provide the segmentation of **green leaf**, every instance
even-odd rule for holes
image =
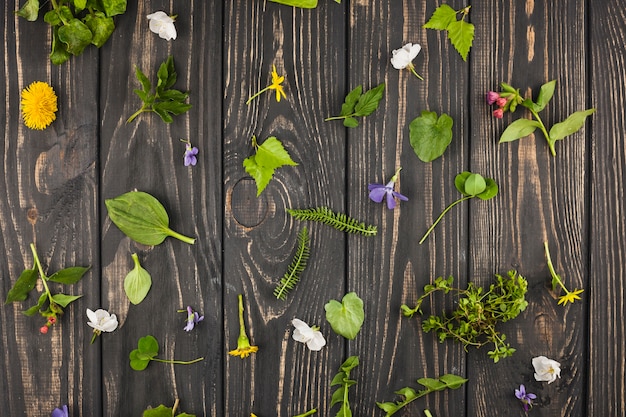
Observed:
[[[377,227],[372,225],[368,225],[342,213],[336,213],[326,207],[315,207],[317,208],[305,209],[287,209],[287,211],[290,215],[299,220],[307,220],[319,222],[329,225],[341,231],[344,231],[350,233],[361,234],[365,236],[373,236],[377,234]]]
[[[510,124],[505,130],[502,134],[500,138],[499,143],[509,142],[514,141],[527,136],[534,132],[540,125],[537,121],[533,120],[525,119],[518,119]]]
[[[499,189],[497,184],[494,180],[490,178],[486,178],[486,189],[482,192],[477,195],[476,195],[479,199],[484,200],[488,200],[494,197],[498,194]]]
[[[479,174],[471,173],[467,178],[464,184],[464,190],[466,195],[472,196],[476,196],[481,193],[486,189],[486,182],[484,178]]]
[[[438,379],[445,384],[448,388],[453,389],[457,389],[461,387],[464,383],[468,381],[468,379],[466,379],[457,375],[451,374],[445,374]]]
[[[58,282],[64,284],[76,284],[91,267],[71,267],[59,271],[48,277],[48,281]]]
[[[243,160],[243,166],[245,170],[255,181],[257,189],[257,197],[262,193],[269,183],[273,176],[275,170],[272,168],[267,168],[260,166],[257,163],[254,155],[247,158]]]
[[[59,40],[58,33],[58,27],[53,27],[52,46],[52,50],[50,56],[51,62],[55,65],[59,65],[65,62],[69,59],[70,55],[67,49],[65,44]]]
[[[126,275],[124,282],[124,290],[129,300],[136,305],[140,303],[147,295],[151,287],[152,282],[150,274],[145,269],[141,267],[137,254],[135,252],[131,255],[134,262],[134,268]]]
[[[87,0],[73,0],[74,5],[77,10],[79,11],[85,9],[87,2]]]
[[[86,25],[78,19],[71,19],[68,24],[64,25],[58,29],[58,34],[59,40],[65,44],[68,52],[74,55],[78,55],[82,53],[85,47],[91,43],[92,37],[92,33]]]
[[[353,291],[344,296],[341,303],[335,300],[331,300],[325,305],[326,317],[327,321],[331,324],[332,329],[338,334],[343,336],[348,339],[354,339],[360,330],[364,320],[364,316],[363,301]]]
[[[82,295],[80,296],[67,295],[65,294],[60,293],[52,295],[52,298],[55,303],[64,308],[72,302],[82,297]]]
[[[342,105],[340,116],[348,116],[353,115],[356,104],[359,100],[362,94],[362,85],[359,85],[354,89],[346,96],[343,104]]]
[[[554,93],[556,82],[556,80],[552,80],[542,85],[536,102],[535,111],[538,112],[544,109],[551,99]]]
[[[455,186],[458,191],[464,195],[468,195],[465,191],[465,183],[467,179],[471,174],[472,173],[468,171],[464,171],[456,175],[455,180]]]
[[[333,393],[331,399],[331,407],[338,403],[341,404],[340,408],[335,416],[352,416],[350,405],[348,399],[348,391],[349,387],[356,384],[356,381],[350,379],[350,371],[358,365],[359,361],[357,356],[351,356],[341,365],[338,373],[333,378],[331,382],[331,386],[340,385]]]
[[[303,227],[298,236],[298,245],[292,261],[287,271],[281,279],[274,291],[274,295],[278,299],[285,300],[289,291],[294,288],[307,265],[310,251],[310,240],[307,227]]]
[[[192,106],[191,104],[183,103],[177,101],[171,100],[166,101],[161,101],[157,102],[152,106],[155,111],[158,109],[165,112],[170,113],[174,115],[178,115],[188,111]]]
[[[448,26],[456,20],[456,16],[457,12],[448,5],[443,3],[441,6],[437,7],[430,19],[422,27],[428,29],[443,30],[447,30]]]
[[[151,334],[143,337],[138,340],[138,348],[130,352],[129,356],[131,368],[137,371],[144,370],[148,365],[150,361],[158,355],[159,349],[158,341]]]
[[[61,24],[61,20],[57,11],[53,9],[45,13],[44,17],[44,21],[49,24],[53,26],[57,26]]]
[[[428,378],[421,378],[417,380],[417,382],[422,385],[429,389],[431,391],[438,391],[442,390],[446,388],[446,386],[442,381],[441,383],[438,379]]]
[[[36,269],[27,269],[22,272],[17,280],[13,286],[9,291],[6,298],[5,304],[17,301],[23,301],[27,299],[29,293],[35,286],[37,281],[38,275]]]
[[[86,15],[84,21],[86,25],[92,33],[91,43],[99,48],[103,46],[116,28],[112,17],[106,17],[102,12],[96,12],[96,13]]]
[[[419,159],[424,162],[430,162],[442,155],[451,142],[453,121],[451,117],[444,113],[439,118],[435,112],[422,111],[421,116],[414,119],[409,125],[410,135],[410,143]]]
[[[135,71],[136,77],[140,82],[142,86],[143,91],[148,94],[151,92],[152,86],[150,81],[146,75],[137,67],[135,67]]]
[[[344,126],[350,128],[354,128],[358,126],[359,122],[355,118],[351,117],[346,117],[343,122]]]
[[[550,130],[549,135],[553,144],[556,140],[560,140],[580,130],[584,124],[587,117],[595,112],[595,108],[582,111],[578,111],[570,115],[567,119],[562,122],[554,124]]]
[[[114,224],[126,235],[137,242],[146,245],[157,245],[163,242],[167,236],[171,236],[190,244],[194,243],[195,239],[184,236],[174,231],[169,228],[169,219],[164,207],[158,200],[148,193],[136,191],[132,191],[119,196],[113,199],[106,199],[105,203],[109,216]]]
[[[40,5],[39,4],[39,0],[27,0],[25,4],[17,11],[14,13],[17,15],[24,18],[28,21],[33,21],[37,20]]]
[[[43,307],[45,303],[48,298],[47,293],[43,292],[40,296],[36,305],[31,307],[23,312],[24,315],[29,316],[33,316]]]
[[[246,158],[242,164],[247,173],[254,178],[257,186],[257,198],[266,187],[273,176],[275,169],[286,165],[295,166],[299,165],[292,160],[289,154],[285,149],[281,142],[275,137],[269,137],[257,148],[256,155]]]
[[[448,29],[448,37],[453,45],[464,61],[467,61],[467,56],[472,45],[474,37],[474,25],[463,20],[459,20],[449,24]]]
[[[107,16],[110,17],[121,14],[125,13],[127,5],[127,0],[102,0],[102,5]]]
[[[169,79],[170,69],[173,65],[173,57],[169,56],[167,60],[160,64],[159,68],[157,72],[157,78],[156,91],[158,97],[164,90],[168,88],[167,85]]]
[[[272,2],[295,7],[304,8],[316,8],[318,3],[318,0],[269,0]]]
[[[172,417],[174,412],[172,408],[171,407],[167,407],[161,404],[157,408],[149,409],[148,409],[144,411],[142,416],[145,417]]]
[[[384,97],[383,96],[385,85],[386,84],[382,83],[375,87],[376,88],[371,89],[360,96],[354,110],[354,116],[365,116],[369,115],[378,108],[380,100]]]

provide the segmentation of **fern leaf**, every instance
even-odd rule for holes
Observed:
[[[273,292],[277,299],[285,300],[288,292],[294,288],[306,266],[310,251],[310,240],[307,228],[305,226],[298,235],[298,246],[294,257],[285,274]]]
[[[336,213],[326,207],[316,207],[318,208],[304,209],[287,209],[287,211],[290,215],[299,220],[307,220],[320,222],[331,226],[341,231],[369,236],[373,236],[377,234],[377,227],[372,225],[367,225],[342,213]]]

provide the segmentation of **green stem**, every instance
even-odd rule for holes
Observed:
[[[457,204],[461,202],[469,199],[473,197],[474,196],[466,196],[448,205],[425,234],[419,242],[419,244],[422,244],[426,239],[432,231],[441,220],[448,211]]]
[[[269,85],[268,87],[266,87],[250,97],[246,102],[246,103],[244,104],[249,105],[252,100],[260,95],[266,91],[267,91],[271,88],[270,87]]]
[[[425,409],[424,412],[426,416],[427,417],[433,417],[429,410],[427,409]]]
[[[314,409],[308,411],[302,414],[297,415],[293,417],[305,417],[313,415],[313,414],[317,413],[317,409],[314,408]]]
[[[131,122],[142,113],[152,111],[152,110],[148,108],[146,104],[144,104],[139,110],[134,113],[127,119],[126,124],[130,123]]]
[[[161,359],[157,358],[151,358],[151,360],[163,363],[178,364],[182,364],[184,365],[196,363],[201,361],[205,359],[202,357],[190,361],[170,360]]]
[[[408,67],[410,70],[418,79],[423,80],[424,80],[422,76],[421,76],[416,72],[413,64],[410,64]]]
[[[179,233],[176,232],[170,229],[168,229],[168,235],[189,244],[194,244],[195,242],[195,238],[188,237]]]
[[[180,400],[177,398],[172,408],[172,417],[174,417],[176,411],[179,405]]]
[[[354,114],[346,116],[337,116],[331,117],[324,119],[324,121],[341,120],[346,119],[346,118],[354,116]]]
[[[556,272],[553,266],[548,246],[548,242],[544,240],[544,246],[546,258],[547,260],[547,264],[552,277],[561,287],[564,291],[569,292],[562,282],[559,276]]]
[[[240,327],[240,332],[239,339],[241,340],[246,339],[244,340],[249,340],[247,336],[245,327],[244,318],[243,313],[244,315],[243,298],[242,294],[238,294],[238,311]]]
[[[44,273],[33,242],[32,244],[31,242],[30,247],[33,254],[34,260],[34,261],[38,269],[41,278],[50,303],[53,304],[54,302],[50,291],[46,281],[47,279],[46,275]]]
[[[543,122],[537,112],[532,109],[527,107],[530,111],[534,118],[536,119],[540,126],[539,127],[542,132],[544,135],[548,143],[552,156],[556,156],[555,148],[554,147],[554,143],[551,139],[547,130]]]

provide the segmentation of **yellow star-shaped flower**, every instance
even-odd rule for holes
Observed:
[[[575,300],[579,300],[582,298],[577,295],[585,291],[582,289],[577,289],[573,291],[567,291],[566,294],[560,297],[558,303],[560,305],[565,305],[568,303],[566,302],[574,303]]]
[[[269,87],[269,89],[276,90],[276,99],[279,103],[281,99],[281,94],[286,99],[286,95],[284,91],[284,87],[281,85],[285,78],[284,76],[279,76],[277,73],[275,65],[273,65],[272,76],[272,83]]]

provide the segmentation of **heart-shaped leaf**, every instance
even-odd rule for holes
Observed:
[[[364,320],[364,316],[363,301],[353,291],[344,296],[341,303],[335,300],[331,300],[325,305],[326,317],[327,321],[331,324],[332,329],[338,334],[343,336],[348,339],[354,339],[360,330]]]

